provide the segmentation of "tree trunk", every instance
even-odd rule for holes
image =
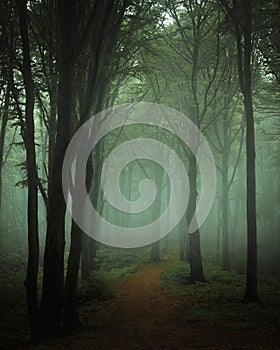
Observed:
[[[163,173],[162,169],[159,169],[157,164],[155,163],[153,168],[154,172],[154,177],[157,189],[156,203],[154,211],[154,215],[152,215],[153,221],[160,217],[162,204],[163,180]],[[157,241],[152,244],[151,247],[150,261],[153,262],[159,262],[160,260],[160,243],[158,239]],[[160,237],[159,233],[162,227],[158,227],[158,233],[159,237]]]
[[[232,220],[231,231],[231,251],[235,253],[236,245],[236,239],[237,233],[238,219],[239,213],[240,199],[238,198],[236,198],[234,207]]]
[[[255,164],[255,146],[254,125],[251,82],[251,55],[252,49],[251,26],[251,1],[250,0],[242,2],[244,17],[244,51],[243,84],[243,90],[246,121],[246,155],[247,177],[247,238],[248,242],[247,251],[247,275],[245,297],[248,301],[254,301],[258,300],[257,275],[257,240],[256,217],[256,187]]]
[[[198,281],[203,282],[205,281],[203,273],[203,269],[201,256],[200,237],[200,233],[198,228],[197,230],[189,235],[189,253],[191,276],[191,281],[196,282]],[[189,225],[195,213],[197,197],[197,168],[196,161],[195,157],[191,155],[189,161],[189,170],[190,190],[189,203],[187,211],[187,219]]]
[[[80,261],[80,257],[82,249],[82,239],[83,233],[76,223],[72,219],[71,236],[71,241],[68,262],[67,268],[67,272],[65,284],[65,288],[63,308],[63,326],[66,331],[71,331],[76,328],[77,324],[77,298],[78,278]]]
[[[71,234],[71,239],[66,278],[65,284],[65,288],[63,310],[63,325],[65,330],[70,331],[74,329],[77,325],[77,299],[78,277],[82,248],[83,236],[85,235],[78,225],[72,219]],[[92,161],[91,156],[87,163],[86,189],[89,191],[91,185],[93,174]],[[81,206],[81,211],[80,215],[83,215],[85,207]]]
[[[34,83],[32,78],[31,67],[30,51],[28,34],[26,1],[19,1],[17,5],[23,53],[23,76],[26,96],[25,107],[25,124],[24,139],[26,150],[28,189],[28,262],[25,282],[28,316],[31,335],[31,340],[38,339],[38,302],[37,281],[38,275],[39,253],[38,222],[38,183],[36,161],[35,143],[34,136]]]
[[[102,159],[103,146],[103,142],[101,140],[96,146],[94,150],[94,169],[91,170],[95,172],[91,174],[91,180],[88,184],[88,192],[92,186],[91,197],[92,195],[91,201],[98,212],[100,208],[99,197],[101,169]],[[83,280],[89,280],[94,267],[94,259],[96,256],[97,242],[86,234],[84,234],[82,240],[83,240],[83,244],[81,264],[81,272]]]
[[[4,154],[5,140],[6,130],[8,119],[9,111],[10,95],[11,89],[10,78],[8,78],[7,86],[4,103],[1,128],[0,135],[0,222],[1,227],[4,227],[1,225],[2,223],[2,213],[1,209],[2,205],[2,188],[3,182],[2,177],[4,158]],[[0,251],[3,250],[3,246],[4,242],[3,237],[2,230],[0,230]]]
[[[186,247],[186,240],[185,233],[181,228],[178,233],[179,235],[179,257],[180,261],[186,261],[185,251]]]
[[[237,58],[240,88],[244,98],[246,134],[246,159],[247,177],[246,181],[247,185],[247,273],[246,288],[244,297],[249,301],[258,301],[257,270],[257,239],[256,216],[256,187],[255,164],[255,147],[254,124],[252,96],[251,75],[252,33],[252,19],[251,10],[252,0],[243,1],[233,0],[231,9],[225,0],[220,0],[221,3],[232,18],[237,46]],[[242,36],[244,40],[242,42]]]
[[[223,236],[222,255],[222,266],[223,270],[228,271],[230,270],[229,247],[229,243],[228,220],[228,199],[229,201],[228,194],[228,167],[229,143],[228,145],[229,140],[228,129],[229,127],[227,119],[227,114],[223,123],[223,138],[224,138],[223,142],[222,165],[222,203],[221,201],[222,207],[222,232]]]
[[[150,261],[153,262],[158,262],[160,261],[159,248],[159,241],[154,242],[151,246],[151,250]]]
[[[59,4],[60,45],[59,68],[59,90],[58,111],[57,134],[54,150],[52,174],[50,174],[50,183],[47,218],[47,229],[44,262],[44,266],[43,287],[41,305],[41,315],[42,337],[59,335],[60,329],[62,304],[64,280],[64,257],[65,235],[65,213],[66,207],[62,187],[62,168],[65,152],[70,139],[72,112],[73,88],[73,44],[76,2],[72,0],[62,0]]]
[[[82,252],[83,252],[82,256],[81,265],[81,269],[82,279],[85,280],[89,280],[94,269],[94,260],[96,256],[97,242],[93,239],[85,234],[84,233],[83,240],[83,248]]]

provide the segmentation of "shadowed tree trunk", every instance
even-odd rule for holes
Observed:
[[[179,233],[179,257],[180,261],[186,261],[185,251],[186,247],[186,239],[185,232],[181,229],[180,228],[178,235]]]
[[[154,177],[157,188],[157,192],[156,203],[154,211],[154,215],[152,215],[154,221],[158,218],[159,218],[161,214],[162,202],[163,198],[162,194],[163,190],[163,171],[160,167],[159,169],[157,164],[155,164],[154,167]],[[160,241],[158,240],[152,244],[151,247],[150,261],[153,262],[159,262],[160,260]],[[159,230],[158,235],[159,235],[161,229],[160,225],[158,229]]]
[[[221,201],[222,207],[222,237],[223,241],[222,248],[222,266],[223,270],[228,271],[230,270],[229,245],[229,241],[228,220],[228,200],[229,200],[228,196],[229,192],[228,183],[228,172],[229,150],[229,139],[228,130],[229,124],[228,126],[227,115],[223,123],[223,146],[224,148],[222,154],[222,203]]]
[[[116,45],[122,19],[127,5],[127,1],[119,2],[112,0],[101,1],[97,0],[91,10],[90,18],[83,37],[81,48],[89,48],[92,53],[92,57],[87,67],[78,72],[85,78],[85,86],[78,92],[80,112],[79,126],[85,122],[92,113],[97,113],[101,110],[110,80],[107,70],[111,63],[109,58]],[[70,250],[68,261],[68,267],[65,286],[63,323],[66,330],[70,330],[75,328],[77,321],[77,300],[78,274],[81,259],[81,265],[82,279],[89,279],[93,270],[93,265],[96,252],[96,241],[91,238],[82,232],[80,228],[72,221]],[[91,157],[87,164],[87,177],[86,184],[88,191],[92,185],[96,194],[93,202],[97,203],[98,189],[96,181],[92,184],[93,176],[99,177],[99,162],[94,170]],[[100,158],[99,152],[96,156]],[[84,208],[80,208],[82,212]]]
[[[83,252],[81,262],[81,269],[82,279],[85,280],[89,280],[94,269],[95,264],[94,260],[96,257],[97,246],[97,242],[93,239],[85,234],[84,233],[83,240]]]
[[[23,77],[26,97],[25,102],[25,118],[24,141],[26,149],[26,156],[28,191],[28,262],[25,283],[26,291],[27,307],[31,336],[31,340],[38,339],[38,303],[37,280],[38,274],[39,252],[38,225],[38,183],[36,161],[35,143],[34,136],[34,83],[32,78],[30,52],[27,19],[27,1],[17,1],[17,7],[18,13],[23,56]]]
[[[189,255],[191,275],[191,281],[194,282],[200,281],[201,282],[205,281],[203,273],[203,269],[201,256],[200,237],[200,233],[198,228],[195,232],[189,234]],[[189,184],[190,190],[189,203],[187,211],[187,218],[189,226],[195,212],[196,208],[197,194],[197,168],[196,161],[195,157],[191,155],[189,161]]]
[[[159,241],[154,242],[151,246],[151,250],[150,261],[153,262],[158,262],[160,261],[160,257],[159,252],[160,251],[159,246]]]
[[[41,305],[41,316],[42,336],[54,336],[59,334],[60,329],[62,302],[64,282],[64,256],[65,234],[65,211],[66,207],[63,195],[62,184],[62,168],[64,156],[70,137],[71,128],[73,89],[73,71],[74,67],[73,60],[73,45],[75,26],[75,12],[76,2],[72,0],[61,0],[58,5],[60,37],[59,70],[59,85],[57,135],[54,148],[52,173],[50,175],[50,183],[47,218],[47,230],[44,261],[44,266],[43,287]]]
[[[1,209],[2,205],[2,189],[3,181],[2,177],[4,162],[4,153],[5,141],[7,122],[8,122],[9,110],[10,97],[11,89],[10,78],[8,78],[8,81],[6,90],[4,103],[3,112],[1,120],[2,121],[1,125],[0,138],[0,226],[2,223],[2,213]],[[0,236],[0,252],[3,248],[3,243],[4,243],[2,230],[1,229]]]
[[[226,0],[219,0],[227,14],[232,20],[234,33],[236,37],[238,69],[240,88],[244,98],[246,134],[246,161],[247,177],[246,181],[247,185],[247,273],[246,288],[244,298],[249,301],[258,301],[257,270],[257,238],[256,215],[256,186],[255,163],[255,144],[253,106],[252,97],[251,67],[252,49],[252,16],[251,12],[252,0],[243,1],[237,0],[232,0],[232,7],[230,2]]]
[[[247,180],[247,238],[248,242],[247,253],[247,276],[245,298],[250,301],[258,300],[257,275],[257,239],[256,216],[256,186],[255,163],[255,147],[254,124],[251,80],[251,70],[252,34],[251,24],[252,20],[251,15],[251,0],[242,2],[244,17],[244,56],[243,79],[243,90],[245,110],[246,120],[246,148]]]

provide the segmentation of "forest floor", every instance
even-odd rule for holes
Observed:
[[[117,349],[125,350],[130,349],[160,350],[225,349],[264,349],[275,350],[280,349],[280,340],[256,329],[231,329],[221,324],[217,324],[209,320],[202,319],[195,314],[191,305],[198,302],[194,296],[179,298],[169,292],[164,286],[159,276],[175,262],[165,261],[158,264],[148,264],[127,278],[120,284],[117,296],[104,302],[101,308],[103,316],[102,323],[96,328],[93,321],[92,326],[88,325],[87,332],[74,337],[56,340],[38,345],[34,345],[29,349],[38,349],[42,350],[49,349],[81,349],[85,350],[90,349]]]

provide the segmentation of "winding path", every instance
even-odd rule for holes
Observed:
[[[40,345],[40,349],[44,349],[97,350],[139,350],[185,350],[202,349],[206,350],[223,349],[231,350],[256,349],[278,350],[280,347],[267,336],[252,330],[241,330],[243,331],[225,329],[205,321],[200,320],[189,311],[188,304],[193,300],[179,300],[172,296],[164,289],[158,277],[165,270],[170,266],[170,262],[162,262],[158,264],[148,264],[129,278],[122,284],[119,296],[106,305],[107,309],[112,307],[115,311],[110,319],[106,321],[104,326],[96,332],[96,337],[67,339],[51,344]]]

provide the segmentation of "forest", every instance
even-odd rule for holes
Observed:
[[[280,4],[278,0],[0,0],[0,328],[0,349],[149,349],[153,350],[232,349],[280,349]]]

